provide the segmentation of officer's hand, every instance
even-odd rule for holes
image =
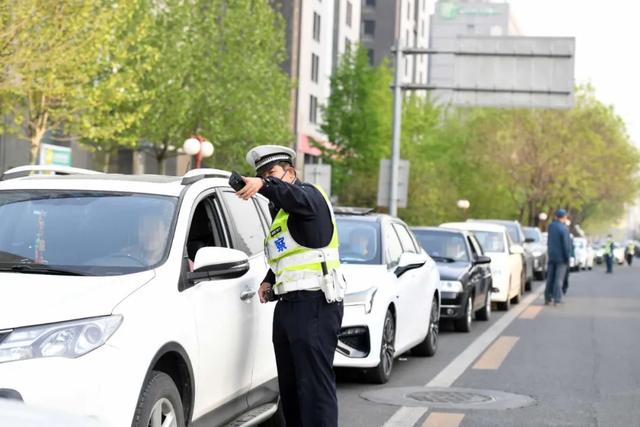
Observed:
[[[263,282],[260,286],[258,290],[258,295],[261,303],[267,303],[268,301],[266,296],[266,292],[270,289],[272,285],[271,284],[267,282]]]
[[[245,181],[246,185],[242,189],[236,193],[237,196],[245,200],[249,199],[257,193],[264,186],[264,182],[261,178],[251,177],[242,177]]]

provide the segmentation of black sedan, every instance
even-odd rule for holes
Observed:
[[[417,227],[412,229],[423,248],[437,263],[440,275],[442,289],[441,300],[441,319],[452,319],[456,330],[462,332],[469,332],[474,314],[477,320],[489,320],[491,313],[492,276],[489,266],[491,259],[484,254],[481,246],[471,232],[433,227]]]

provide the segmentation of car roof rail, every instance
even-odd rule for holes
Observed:
[[[181,183],[183,185],[190,185],[196,182],[206,178],[230,178],[231,173],[227,171],[211,168],[200,168],[188,171],[183,177]]]
[[[374,212],[375,210],[374,208],[356,207],[346,207],[341,206],[337,207],[334,207],[333,210],[335,214],[341,214],[360,215],[364,216]]]
[[[98,175],[104,173],[87,169],[58,165],[26,165],[12,168],[4,172],[0,177],[0,181],[10,179],[9,175],[29,174],[40,173],[51,173],[55,175]]]

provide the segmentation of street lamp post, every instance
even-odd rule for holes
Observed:
[[[184,141],[183,147],[183,151],[187,154],[195,157],[195,168],[201,168],[202,159],[208,157],[212,156],[214,152],[214,146],[205,138],[199,135],[194,135]]]
[[[543,212],[542,212],[538,214],[539,225],[542,225],[542,227],[540,227],[544,232],[546,228],[546,222],[548,218],[548,217],[547,213]]]
[[[465,199],[462,199],[457,201],[457,207],[461,209],[463,212],[463,216],[466,221],[467,218],[467,212],[470,206],[470,202],[469,201]]]

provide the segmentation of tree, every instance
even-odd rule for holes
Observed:
[[[4,3],[2,8],[4,30],[2,43],[12,52],[12,59],[3,65],[4,83],[0,88],[5,96],[13,101],[5,104],[5,112],[14,117],[17,126],[21,127],[31,146],[30,156],[32,164],[36,161],[41,141],[49,130],[61,131],[71,127],[82,111],[82,89],[90,85],[94,66],[98,62],[96,46],[102,46],[110,24],[120,12],[111,1],[89,2],[79,0],[51,1],[31,0]]]
[[[376,206],[378,168],[380,159],[388,157],[391,140],[391,74],[386,62],[376,67],[369,65],[368,57],[365,49],[359,46],[352,51],[344,54],[331,77],[331,92],[327,104],[322,110],[324,123],[321,128],[330,141],[329,145],[315,144],[321,149],[324,160],[332,165],[333,182],[332,187],[339,196],[342,204]]]
[[[154,33],[149,43],[160,52],[161,60],[143,77],[142,88],[149,93],[150,108],[141,122],[138,134],[151,144],[157,160],[162,168],[164,159],[175,154],[185,138],[192,134],[203,134],[218,147],[213,162],[238,163],[251,143],[283,143],[289,139],[287,118],[289,79],[279,66],[284,59],[284,21],[265,0],[167,0],[155,13]]]

